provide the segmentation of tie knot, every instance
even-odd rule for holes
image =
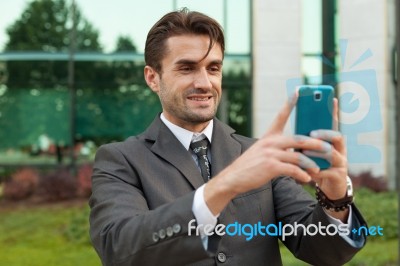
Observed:
[[[207,138],[199,141],[193,142],[190,145],[190,147],[197,156],[202,156],[207,154],[208,142]]]

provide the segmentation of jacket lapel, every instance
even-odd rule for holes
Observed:
[[[158,115],[144,134],[146,140],[153,143],[150,150],[168,162],[180,171],[191,184],[196,189],[205,183],[204,182],[200,172],[190,154],[173,134],[160,119]],[[235,131],[233,129],[219,121],[218,119],[214,119],[214,124],[211,148],[211,164],[212,176],[215,176],[222,170],[235,160],[241,154],[242,150],[240,143],[233,138],[232,135]]]
[[[221,171],[235,160],[242,152],[242,148],[240,143],[231,136],[235,131],[230,127],[224,124],[217,119],[214,119],[214,125],[212,141],[211,148],[211,164],[212,176],[215,176]]]
[[[191,155],[161,120],[158,115],[145,133],[144,133],[146,140],[155,143],[150,147],[151,151],[167,161],[181,172],[194,188],[195,190],[199,187],[204,184],[204,182],[200,172],[197,167]]]

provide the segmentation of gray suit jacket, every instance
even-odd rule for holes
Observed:
[[[104,265],[216,265],[223,261],[228,265],[282,265],[278,243],[278,237],[258,235],[248,242],[244,236],[235,236],[209,237],[209,249],[205,251],[200,238],[193,233],[188,236],[188,222],[194,218],[192,211],[194,191],[204,183],[200,173],[190,154],[158,117],[157,117],[147,130],[139,136],[131,137],[124,142],[108,144],[100,147],[96,155],[92,180],[92,195],[90,201],[90,233],[93,244]],[[327,217],[315,200],[289,177],[279,177],[260,188],[241,195],[232,200],[219,217],[218,222],[226,225],[237,222],[241,224],[256,224],[260,222],[265,225],[282,223],[329,224]],[[314,265],[340,265],[351,259],[358,249],[351,246],[339,236],[304,236],[300,235],[287,237],[284,243],[295,256]],[[233,129],[215,119],[211,151],[212,157],[212,175],[215,176],[253,144],[255,140],[235,134]],[[353,223],[358,224],[366,223],[353,205]],[[362,238],[360,247],[365,243]]]

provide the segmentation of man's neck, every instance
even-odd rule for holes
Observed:
[[[182,128],[192,132],[195,133],[200,133],[204,131],[206,127],[210,124],[211,120],[204,122],[193,122],[193,123],[186,121],[184,121],[175,117],[171,117],[168,113],[163,112],[164,117],[170,122],[175,125]]]

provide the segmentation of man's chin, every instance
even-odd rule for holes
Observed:
[[[202,123],[207,122],[211,120],[215,117],[216,113],[217,112],[213,112],[203,113],[200,112],[196,113],[194,112],[190,114],[187,120],[188,120],[193,123]]]

